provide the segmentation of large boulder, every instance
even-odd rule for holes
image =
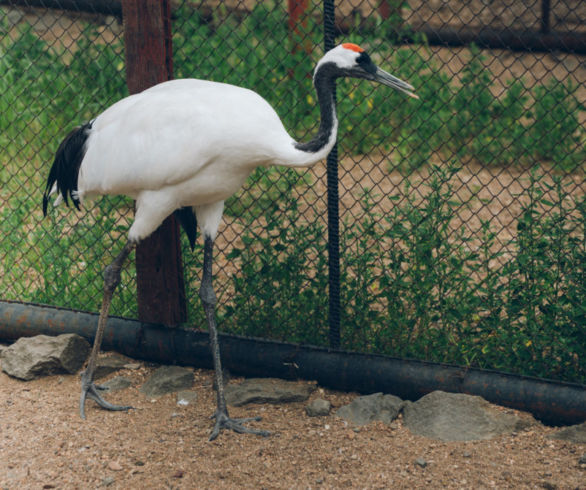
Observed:
[[[75,334],[63,334],[55,337],[43,335],[21,338],[10,346],[3,349],[0,355],[2,362],[2,370],[9,375],[22,380],[31,380],[43,376],[64,373],[74,374],[82,367],[90,352],[90,344],[82,337]]]
[[[306,401],[316,388],[316,383],[298,382],[294,382],[273,378],[250,378],[237,385],[228,385],[225,390],[226,401],[228,405],[235,406],[241,406],[250,403],[267,403],[276,404]]]
[[[194,382],[194,375],[193,370],[178,366],[162,366],[153,372],[140,389],[140,391],[148,397],[155,398],[170,393],[188,389],[192,387]]]
[[[517,415],[513,413],[508,413],[501,408],[491,404],[482,398],[475,396],[435,391],[424,396],[414,403],[407,403],[403,410],[405,424],[412,433],[443,441],[466,441],[490,439],[501,434],[514,432],[536,424],[536,420],[528,414]]]
[[[561,440],[568,441],[580,444],[586,444],[586,422],[576,425],[566,427],[559,429],[548,437],[552,439],[556,439]]]

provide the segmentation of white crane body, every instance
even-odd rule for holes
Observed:
[[[92,121],[86,144],[86,151],[79,170],[77,194],[80,200],[98,195],[115,194],[127,195],[137,200],[137,208],[148,207],[148,212],[138,213],[129,237],[138,241],[153,232],[167,216],[180,207],[208,205],[222,201],[237,192],[255,167],[274,165],[304,166],[320,160],[321,156],[296,149],[294,139],[289,136],[277,114],[267,101],[253,91],[227,84],[193,79],[184,79],[165,82],[117,102]],[[151,208],[157,209],[157,220],[152,213]]]
[[[130,408],[111,404],[103,399],[93,381],[99,351],[113,293],[120,280],[120,269],[136,244],[156,230],[166,217],[175,211],[193,246],[196,226],[200,226],[204,239],[204,260],[200,294],[209,329],[217,389],[216,423],[209,439],[214,439],[222,429],[265,435],[266,431],[245,427],[243,423],[254,419],[230,419],[226,406],[215,317],[216,296],[212,286],[212,265],[213,245],[222,216],[225,199],[237,192],[256,167],[275,165],[298,167],[310,166],[326,157],[335,143],[338,126],[333,93],[334,81],[340,77],[351,77],[377,81],[413,96],[413,87],[375,66],[364,50],[355,44],[346,43],[328,51],[316,66],[313,79],[321,114],[319,130],[312,140],[306,143],[298,143],[288,134],[274,109],[261,96],[250,90],[222,83],[191,79],[168,81],[117,102],[89,123],[74,129],[59,146],[49,174],[43,200],[43,211],[46,215],[49,196],[55,192],[60,193],[54,204],[70,198],[76,207],[86,198],[107,194],[126,195],[136,199],[135,218],[122,251],[104,271],[104,295],[93,348],[88,365],[82,376],[80,415],[85,418],[85,398],[93,398],[101,407],[111,410],[126,410]]]

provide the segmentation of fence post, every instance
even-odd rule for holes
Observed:
[[[138,303],[138,316],[140,321],[173,325],[186,321],[187,314],[178,224],[172,215],[149,237],[138,244],[136,251],[137,287]],[[151,86],[172,78],[172,61],[170,0],[122,0],[126,62],[126,73],[128,89],[131,94],[139,92]]]
[[[311,48],[309,43],[309,39],[305,37],[304,29],[307,27],[307,11],[309,7],[309,0],[288,0],[288,21],[289,33],[291,40],[291,53],[295,55],[301,48],[307,53],[311,53]]]
[[[339,229],[338,152],[336,144],[328,156],[327,161],[328,241],[329,289],[329,342],[331,348],[340,348],[340,269],[339,244]],[[324,50],[327,51],[335,47],[335,9],[334,0],[324,0]],[[334,102],[336,101],[335,88],[334,86]]]

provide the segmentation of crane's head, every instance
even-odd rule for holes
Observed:
[[[365,79],[381,83],[403,92],[412,97],[419,98],[416,94],[413,93],[414,89],[411,85],[388,73],[375,65],[366,51],[356,44],[348,43],[344,43],[328,51],[322,58],[316,67],[314,77],[321,71],[327,70],[333,78],[344,77],[349,77]]]

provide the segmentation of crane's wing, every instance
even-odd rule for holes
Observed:
[[[206,189],[217,187],[219,197],[234,193],[256,166],[272,163],[278,148],[293,143],[273,108],[255,92],[231,85],[206,81],[188,79],[165,82],[140,93],[126,98],[113,105],[94,120],[88,141],[86,154],[80,168],[78,187],[82,194],[124,194],[134,197],[146,190],[152,191],[182,185],[180,192],[205,193]]]

